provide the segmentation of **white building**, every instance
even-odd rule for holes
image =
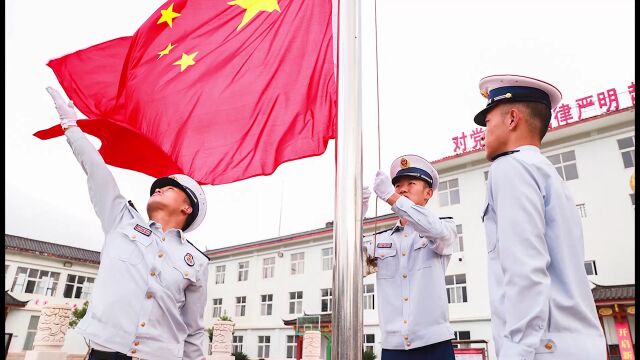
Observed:
[[[585,270],[594,284],[600,285],[593,290],[609,346],[611,359],[618,359],[619,347],[613,318],[629,323],[632,340],[635,344],[634,270],[635,196],[635,106],[552,128],[543,141],[542,152],[554,163],[571,190],[583,221],[585,241]],[[287,359],[294,358],[297,350],[294,328],[286,324],[305,314],[316,315],[323,314],[323,357],[329,359],[331,338],[330,323],[333,252],[332,228],[330,222],[325,228],[208,251],[211,258],[205,325],[211,327],[214,319],[226,312],[236,324],[234,336],[235,349],[245,352],[252,358]],[[458,225],[459,240],[447,270],[450,319],[458,339],[486,340],[489,345],[489,359],[495,359],[490,328],[484,230],[480,217],[486,195],[486,175],[490,165],[480,149],[432,161],[440,175],[440,189],[427,206],[441,216],[452,216]],[[90,293],[90,284],[97,272],[99,253],[5,235],[5,289],[18,300],[29,301],[25,308],[11,309],[5,321],[6,331],[14,334],[9,352],[19,353],[28,347],[41,305],[45,301],[67,302],[79,306]],[[378,325],[375,274],[364,278],[364,344],[380,356],[380,333]],[[386,229],[396,221],[395,215],[387,214],[365,221],[364,234]],[[70,334],[64,350],[71,353],[85,352],[84,342]]]

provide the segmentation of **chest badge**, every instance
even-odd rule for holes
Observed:
[[[377,246],[377,248],[390,248],[392,247],[392,243],[378,243]]]
[[[192,254],[188,253],[184,256],[184,259],[187,265],[192,266],[194,266],[195,262]]]
[[[136,225],[134,228],[134,230],[148,237],[149,236],[151,235],[152,231],[149,229],[141,225],[137,224]]]

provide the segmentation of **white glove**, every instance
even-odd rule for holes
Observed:
[[[385,201],[395,193],[395,189],[389,176],[385,172],[378,170],[375,177],[373,189],[377,196],[384,201]]]
[[[370,191],[368,186],[365,185],[363,188],[362,199],[362,218],[364,218],[367,211],[368,211],[369,201],[369,200],[371,196],[371,191]]]
[[[66,105],[62,96],[58,91],[51,87],[47,87],[46,90],[51,96],[53,100],[61,121],[61,125],[63,129],[65,129],[70,126],[76,126],[77,115],[72,100]]]

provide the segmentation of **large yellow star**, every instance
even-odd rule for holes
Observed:
[[[172,64],[175,65],[180,65],[181,67],[181,72],[183,72],[188,66],[196,64],[195,63],[194,59],[198,52],[191,53],[193,54],[188,55],[184,53],[182,54],[182,58],[178,61]]]
[[[235,0],[227,3],[230,5],[237,5],[245,9],[246,11],[242,20],[242,21],[237,28],[237,32],[239,30],[247,23],[260,11],[266,11],[271,12],[274,10],[280,11],[278,0]]]
[[[172,45],[170,42],[165,49],[158,53],[157,54],[159,55],[158,59],[165,55],[168,55],[171,49],[177,45]]]
[[[161,16],[157,23],[158,24],[160,24],[164,22],[167,22],[170,27],[172,27],[172,20],[177,17],[182,15],[173,11],[173,7],[174,3],[172,3],[167,9],[163,10],[161,10]]]

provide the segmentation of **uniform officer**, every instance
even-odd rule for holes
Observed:
[[[206,301],[208,270],[208,258],[186,240],[184,233],[196,229],[205,217],[207,205],[203,189],[187,175],[175,175],[158,179],[153,182],[147,207],[148,221],[127,203],[101,156],[76,125],[77,116],[71,102],[67,105],[57,91],[49,87],[48,91],[53,99],[69,144],[87,176],[90,198],[105,235],[98,275],[87,312],[75,330],[89,341],[89,360],[142,359],[158,360],[171,359],[204,359],[203,345],[204,335],[203,314]]]
[[[454,360],[454,355],[451,340],[454,336],[448,317],[448,303],[445,285],[445,272],[451,256],[453,242],[457,235],[453,218],[439,218],[425,206],[438,187],[438,174],[428,161],[416,155],[404,155],[393,161],[390,171],[392,178],[382,171],[377,172],[373,188],[377,196],[391,205],[393,210],[400,218],[392,229],[375,235],[376,243],[365,244],[367,258],[374,259],[377,264],[376,280],[378,289],[380,326],[382,334],[382,360]],[[366,188],[364,194],[363,215],[366,210],[368,198]]]
[[[547,158],[540,151],[540,146],[551,119],[551,111],[561,100],[561,92],[551,84],[528,77],[512,75],[497,75],[483,78],[480,82],[480,91],[488,100],[487,106],[474,117],[475,124],[486,127],[485,138],[486,159],[492,161],[487,184],[487,202],[482,217],[486,231],[491,320],[496,353],[499,360],[564,359],[601,360],[606,358],[605,342],[584,268],[584,245],[581,222],[572,197],[566,185]]]

